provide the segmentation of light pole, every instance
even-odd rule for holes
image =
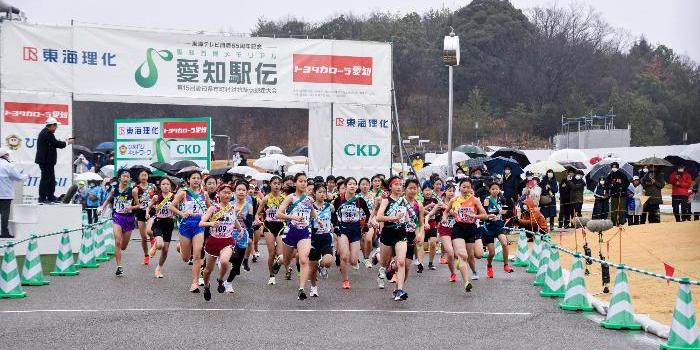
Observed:
[[[448,109],[448,172],[449,176],[454,176],[452,160],[452,131],[453,109],[453,67],[459,65],[460,55],[459,37],[455,35],[454,30],[452,26],[449,35],[444,38],[443,61],[448,67],[448,84],[449,86]]]

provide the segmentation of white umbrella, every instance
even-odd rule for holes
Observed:
[[[299,173],[307,173],[308,169],[307,165],[303,164],[294,164],[289,166],[286,172],[289,175],[295,175]]]
[[[433,165],[431,162],[431,165],[425,167],[418,171],[418,177],[422,179],[426,179],[428,178],[434,173],[438,174],[443,179],[447,177],[447,167],[444,165]]]
[[[245,166],[236,166],[227,171],[227,173],[232,174],[237,174],[245,176],[251,175],[252,176],[259,173],[259,171],[258,170],[251,167]]]
[[[284,155],[280,154],[271,154],[264,157],[258,159],[253,162],[253,165],[267,170],[278,170],[282,167],[294,164],[294,161],[290,158]]]
[[[567,170],[563,166],[556,161],[552,160],[541,161],[536,163],[530,164],[524,168],[525,172],[530,171],[535,174],[542,175],[546,174],[547,171],[551,169],[555,173],[565,172]]]
[[[274,176],[275,176],[274,174],[266,173],[257,173],[252,175],[252,178],[258,181],[268,181]]]
[[[101,176],[96,173],[92,172],[85,172],[75,176],[75,181],[102,181],[103,179]]]
[[[700,143],[695,143],[697,144],[692,144],[687,146],[684,150],[679,153],[679,156],[683,157],[683,158],[692,160],[700,163]]]
[[[461,162],[470,159],[465,153],[458,151],[452,151],[452,160],[453,164]],[[447,165],[448,163],[448,153],[444,153],[436,156],[434,160],[430,163],[433,165]]]
[[[296,163],[305,163],[308,161],[308,157],[304,156],[290,156],[289,158],[293,160]]]
[[[551,154],[548,159],[553,161],[574,162],[580,162],[586,164],[590,158],[590,157],[580,150],[576,149],[562,149],[556,151]]]
[[[259,153],[267,155],[274,154],[282,154],[283,152],[281,148],[276,146],[269,146],[265,148]]]
[[[110,164],[102,167],[101,168],[99,172],[100,173],[104,176],[110,178],[111,178],[114,176],[114,172],[115,168],[114,165]]]

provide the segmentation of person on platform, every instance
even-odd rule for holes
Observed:
[[[39,186],[39,198],[38,200],[40,204],[57,202],[54,195],[56,179],[54,170],[57,160],[57,149],[62,149],[74,143],[74,138],[69,138],[66,142],[57,140],[54,134],[60,123],[54,117],[50,117],[46,119],[45,127],[38,135],[36,143],[37,150],[36,151],[35,163],[38,164],[41,171],[41,176]]]
[[[9,231],[9,222],[11,203],[15,196],[14,185],[14,181],[23,181],[26,179],[26,175],[20,173],[14,165],[9,161],[10,154],[8,149],[2,147],[0,150],[0,225],[0,238],[13,238]]]

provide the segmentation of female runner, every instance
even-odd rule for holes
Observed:
[[[362,224],[362,230],[361,249],[363,254],[365,266],[368,268],[372,268],[372,261],[370,257],[372,252],[375,229],[373,225],[371,225],[371,216],[374,212],[375,202],[374,195],[370,192],[371,184],[370,180],[367,178],[361,178],[359,181],[360,194],[359,195],[365,202],[371,215],[368,217],[363,217],[361,222]]]
[[[361,224],[362,216],[366,217],[370,217],[370,212],[364,199],[360,196],[356,194],[357,188],[357,183],[356,179],[352,177],[348,177],[345,181],[345,192],[341,192],[333,202],[335,220],[337,223],[338,249],[341,260],[340,269],[343,279],[342,289],[350,289],[349,274],[348,268],[350,264],[355,265],[359,255],[362,226]]]
[[[408,205],[405,199],[401,196],[403,185],[399,177],[395,176],[389,179],[390,195],[382,199],[379,206],[376,220],[384,225],[381,232],[380,241],[380,267],[377,281],[380,289],[385,288],[386,271],[391,261],[392,255],[395,255],[397,282],[396,290],[392,293],[395,301],[408,299],[408,294],[404,291],[407,245],[406,218]]]
[[[425,235],[424,241],[428,243],[429,253],[429,257],[428,268],[431,270],[435,270],[433,263],[436,251],[437,239],[437,223],[441,221],[436,216],[434,212],[433,215],[429,215],[424,218],[428,221],[424,231]],[[433,195],[432,189],[427,185],[422,188],[423,198],[423,204],[425,212],[431,213],[433,208],[438,204],[438,200]],[[419,262],[417,269],[418,274],[423,272],[423,262],[425,253],[423,248],[419,247],[416,252],[416,256]]]
[[[310,265],[310,297],[318,297],[317,276],[317,270],[322,278],[327,278],[329,269],[333,261],[333,240],[332,235],[333,229],[332,222],[333,205],[325,201],[326,195],[326,187],[322,183],[315,186],[314,199],[315,197],[314,207],[322,224],[322,228],[315,220],[312,225],[311,250],[309,255]]]
[[[147,233],[146,216],[150,201],[155,192],[155,186],[149,182],[149,171],[144,168],[138,172],[138,185],[134,187],[132,195],[138,207],[133,212],[136,218],[139,232],[141,239],[141,246],[144,252],[143,264],[147,266],[150,262],[150,258],[148,246],[149,240],[152,247],[155,242],[151,233]]]
[[[258,208],[256,218],[259,225],[261,218],[264,231],[264,236],[268,253],[268,263],[269,279],[268,284],[273,285],[276,283],[275,276],[279,270],[282,260],[282,233],[285,227],[284,222],[276,218],[275,216],[279,207],[286,197],[281,191],[282,185],[281,177],[275,176],[270,179],[270,187],[271,191],[263,198]],[[277,270],[273,270],[273,265],[277,266]],[[277,265],[273,264],[277,261]]]
[[[454,185],[448,185],[444,191],[442,201],[438,203],[428,215],[429,216],[435,215],[438,226],[438,231],[442,247],[441,258],[441,264],[444,258],[444,264],[447,264],[450,272],[449,282],[456,282],[456,275],[454,257],[455,257],[452,242],[452,230],[455,222],[453,213],[451,213],[447,204],[453,199],[455,190]]]
[[[225,291],[229,293],[235,293],[232,284],[235,277],[240,274],[240,270],[250,239],[249,233],[252,228],[254,208],[247,199],[246,193],[249,193],[248,184],[243,180],[236,182],[234,190],[236,199],[234,210],[236,214],[236,218],[239,222],[241,229],[234,228],[233,236],[235,243],[232,256],[230,257],[231,269],[228,278],[224,283]]]
[[[158,265],[155,270],[155,278],[163,278],[162,268],[166,260],[172,235],[174,228],[174,216],[169,206],[173,199],[174,195],[172,191],[175,186],[172,180],[167,177],[163,177],[160,181],[159,185],[160,189],[159,193],[153,196],[147,209],[146,219],[149,220],[151,218],[150,211],[155,210],[154,218],[151,229],[155,238],[155,242],[148,253],[151,257],[155,256],[157,250],[161,251]]]
[[[416,249],[420,249],[424,238],[424,208],[417,197],[419,192],[420,186],[419,182],[415,179],[410,179],[405,182],[405,200],[407,204],[406,224],[405,224],[407,239],[407,247],[405,267],[405,275],[404,284],[408,277],[412,260],[416,253]],[[421,263],[419,272],[422,272],[422,265]]]
[[[131,232],[136,228],[135,218],[132,212],[134,209],[138,208],[133,197],[133,189],[129,186],[130,176],[129,171],[125,169],[120,169],[118,173],[119,184],[108,196],[98,212],[98,216],[110,204],[113,209],[113,230],[115,241],[115,258],[117,265],[115,275],[119,277],[123,276],[122,257],[122,250],[126,249],[130,240]]]
[[[494,182],[489,185],[489,196],[484,199],[484,206],[488,216],[484,226],[487,232],[483,240],[487,247],[489,253],[487,259],[487,277],[492,279],[494,275],[492,265],[492,261],[495,255],[494,239],[498,239],[503,248],[504,265],[503,270],[507,273],[512,273],[513,271],[508,262],[509,253],[508,248],[508,242],[505,233],[505,223],[502,216],[508,214],[504,207],[513,207],[506,204],[506,198],[500,194],[500,185]]]

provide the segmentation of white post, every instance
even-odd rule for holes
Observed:
[[[453,67],[451,64],[448,68],[449,76],[448,80],[449,90],[448,105],[449,103],[448,112],[448,152],[448,176],[454,176],[452,160],[452,148],[453,150],[452,141],[452,133],[453,111]]]

